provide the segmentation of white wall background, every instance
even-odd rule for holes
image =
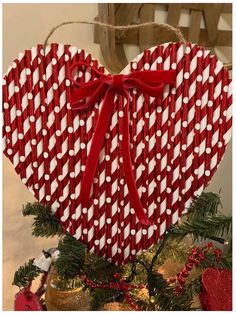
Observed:
[[[11,285],[14,273],[16,269],[30,258],[35,257],[44,249],[47,249],[56,245],[57,240],[34,239],[31,235],[31,226],[32,222],[31,218],[24,218],[21,213],[22,205],[34,200],[31,194],[25,187],[14,171],[13,167],[5,157],[3,161],[3,219],[4,223],[3,230],[4,249],[3,256],[3,304],[4,310],[13,310],[14,294],[19,290]],[[43,43],[51,28],[63,21],[70,20],[83,20],[92,21],[97,14],[97,4],[3,4],[3,69],[5,72],[18,53],[39,43]],[[92,53],[95,58],[99,59],[99,46],[93,43],[93,26],[81,25],[70,25],[58,30],[50,40],[65,43],[69,43],[85,49],[88,53]],[[218,192],[221,188],[221,195],[224,213],[231,215],[231,200],[232,196],[231,185],[231,178],[232,172],[231,161],[231,145],[229,145],[223,161],[208,188],[209,191]],[[223,62],[227,62],[231,61],[232,48],[221,48],[216,52]],[[219,27],[223,29],[231,29],[231,14],[225,14],[221,19]],[[126,46],[126,50],[129,61],[138,53],[137,47]],[[161,22],[165,22],[165,11],[158,11],[156,14],[156,21]],[[188,26],[189,20],[187,11],[181,15],[181,24]],[[203,21],[201,26],[204,27]]]

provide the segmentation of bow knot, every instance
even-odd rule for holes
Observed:
[[[80,200],[82,206],[87,207],[89,202],[91,188],[98,164],[100,152],[103,146],[105,135],[110,123],[111,119],[114,101],[116,94],[121,94],[126,98],[127,102],[124,110],[124,114],[121,118],[122,128],[122,139],[121,143],[122,147],[121,151],[123,155],[123,165],[125,177],[128,188],[131,205],[134,209],[139,222],[147,226],[151,225],[140,199],[136,185],[133,169],[130,148],[129,120],[130,100],[128,92],[130,89],[137,88],[142,93],[154,97],[162,97],[164,84],[175,84],[176,72],[173,70],[165,70],[141,71],[133,72],[127,75],[120,74],[116,75],[106,75],[95,68],[83,62],[75,62],[71,67],[69,71],[69,75],[72,82],[71,93],[71,103],[72,109],[82,110],[99,103],[103,97],[103,102],[95,129],[89,153],[87,158],[87,162],[81,185]],[[85,83],[79,83],[72,77],[72,73],[75,68],[90,69],[98,78]],[[79,102],[86,99],[86,104]]]
[[[121,74],[117,74],[119,75],[114,75],[112,78],[112,87],[118,92],[122,92],[122,91],[124,87],[124,76]]]

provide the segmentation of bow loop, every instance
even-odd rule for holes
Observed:
[[[122,125],[123,139],[121,143],[122,147],[121,151],[123,155],[124,169],[124,173],[129,192],[131,205],[134,209],[139,222],[144,225],[150,226],[151,224],[144,209],[146,204],[142,204],[140,198],[136,185],[135,178],[132,168],[132,162],[130,150],[129,118],[130,102],[129,91],[135,88],[144,94],[154,97],[161,97],[165,84],[175,84],[176,74],[173,70],[162,71],[158,70],[150,71],[141,71],[133,72],[127,75],[120,74],[112,76],[111,74],[107,75],[93,67],[83,62],[76,62],[71,67],[69,71],[69,77],[72,83],[71,94],[71,101],[72,109],[82,110],[90,107],[98,103],[103,99],[103,102],[98,119],[87,160],[85,171],[82,179],[80,195],[81,206],[88,207],[90,196],[90,192],[98,164],[100,152],[104,142],[105,134],[109,126],[111,119],[114,101],[116,94],[122,95],[126,98],[127,103],[124,109],[124,115],[122,119]],[[84,83],[79,83],[73,77],[73,72],[76,67],[83,70],[89,69],[95,75],[94,79]]]

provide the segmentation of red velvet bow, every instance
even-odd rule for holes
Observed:
[[[71,90],[71,101],[72,109],[82,110],[98,103],[104,98],[103,103],[96,126],[84,174],[82,180],[80,196],[80,200],[83,207],[88,207],[90,192],[94,176],[97,168],[99,157],[104,141],[105,134],[110,123],[113,107],[114,99],[117,94],[124,96],[127,102],[124,106],[124,115],[122,119],[123,138],[121,143],[122,147],[123,161],[125,177],[129,192],[130,201],[138,219],[141,223],[147,226],[151,225],[142,205],[138,192],[132,168],[132,163],[130,151],[129,117],[130,103],[130,97],[128,91],[135,88],[144,94],[154,97],[162,97],[164,84],[175,84],[176,72],[172,70],[164,70],[142,71],[133,72],[127,75],[120,74],[112,76],[111,74],[106,75],[89,65],[83,62],[76,62],[71,67],[69,73],[70,78],[73,83]],[[88,68],[96,74],[97,79],[86,83],[78,83],[73,77],[72,73],[75,68],[80,69]],[[88,98],[87,102],[81,104],[79,101],[86,99]]]

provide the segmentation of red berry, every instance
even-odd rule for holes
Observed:
[[[199,253],[198,252],[196,248],[193,248],[192,251],[192,255],[195,256]]]
[[[193,257],[192,255],[188,257],[188,261],[191,263],[193,263],[195,258],[194,259],[194,255]]]
[[[200,252],[202,253],[199,253],[199,257],[201,261],[202,260],[206,257],[205,256],[204,252]]]
[[[183,287],[179,285],[175,287],[175,291],[178,296],[182,291],[183,289]]]
[[[188,271],[192,270],[193,268],[193,263],[187,263],[185,266]]]
[[[213,243],[211,242],[210,241],[207,245],[207,249],[208,247],[209,249],[213,247]]]
[[[184,277],[188,277],[189,273],[185,268],[183,271],[182,269],[181,275]]]
[[[219,249],[215,249],[214,254],[218,257],[220,257],[222,253],[223,252]]]
[[[195,265],[196,266],[197,266],[201,263],[200,262],[198,259],[194,259],[194,261],[193,261]]]
[[[117,279],[118,279],[122,276],[118,273],[114,273],[113,277]]]
[[[182,276],[178,276],[178,278],[177,278],[180,284],[183,285],[187,282],[186,281]]]

